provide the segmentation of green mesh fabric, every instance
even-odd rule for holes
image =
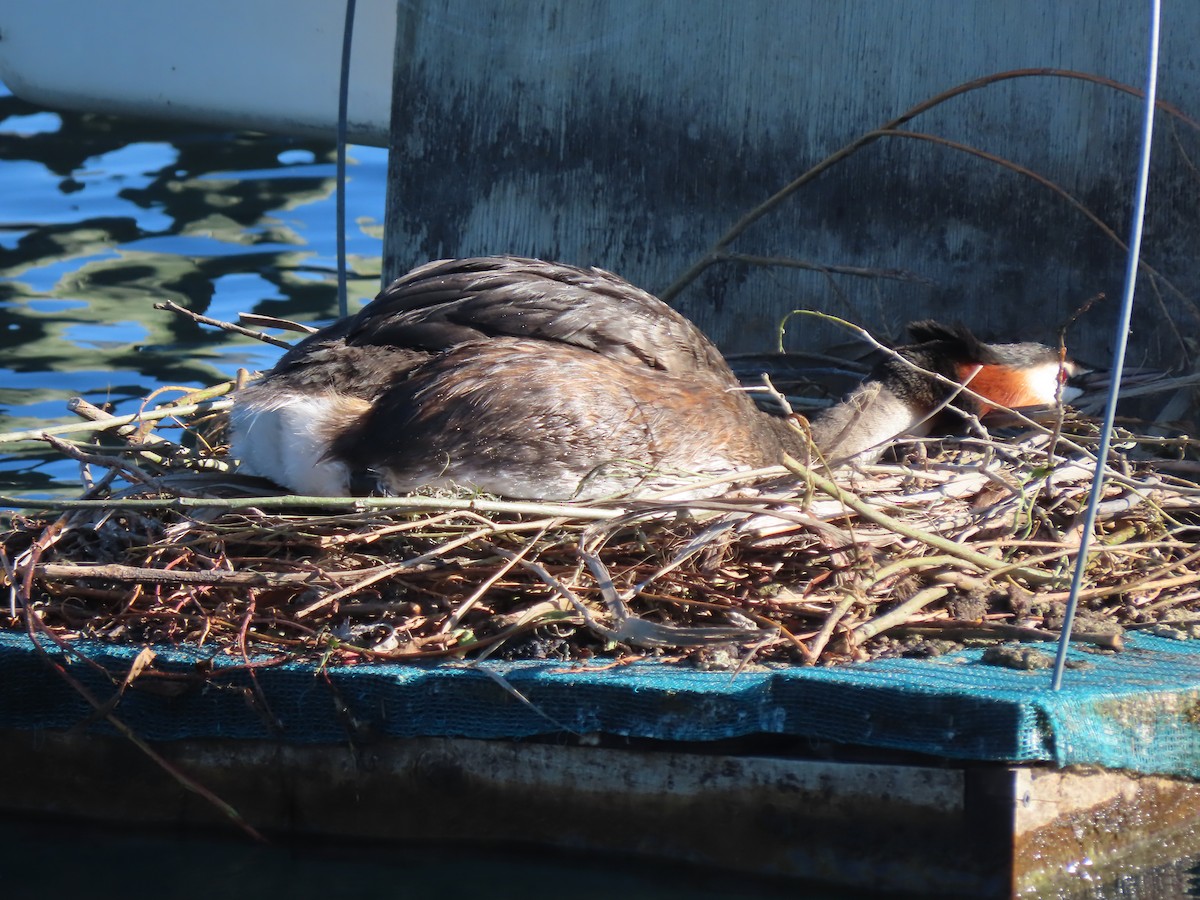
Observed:
[[[1067,671],[1064,691],[1052,693],[1047,670],[1024,672],[984,664],[977,650],[926,660],[886,660],[835,668],[772,667],[732,674],[652,662],[616,667],[548,662],[330,667],[290,663],[256,668],[257,691],[241,661],[213,655],[209,648],[161,648],[155,665],[159,669],[196,677],[168,682],[157,680],[127,691],[115,713],[146,739],[225,738],[274,738],[292,742],[344,742],[348,736],[515,738],[566,732],[699,742],[756,734],[789,735],[836,743],[919,752],[955,759],[1093,765],[1200,778],[1200,644],[1135,635],[1124,653],[1070,652],[1084,667]],[[91,709],[34,648],[26,635],[0,632],[0,727],[68,729],[89,718]],[[48,645],[48,653],[100,699],[112,696],[115,683],[89,665]],[[73,649],[121,677],[140,649],[80,641]]]

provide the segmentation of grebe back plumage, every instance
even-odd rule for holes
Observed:
[[[604,496],[651,484],[660,488],[686,473],[704,474],[777,462],[785,448],[798,452],[801,439],[784,420],[759,413],[718,350],[694,324],[653,296],[610,273],[511,256],[431,262],[396,280],[360,312],[311,335],[289,350],[267,375],[239,393],[233,416],[233,455],[242,460],[242,472],[268,477],[299,493],[345,494],[375,480],[389,492],[454,483],[508,496],[555,498]]]

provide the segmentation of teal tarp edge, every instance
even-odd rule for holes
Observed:
[[[289,663],[255,669],[256,688],[240,662],[196,647],[160,648],[155,668],[178,675],[177,681],[156,679],[126,692],[115,712],[147,740],[202,738],[271,738],[300,743],[336,743],[355,738],[435,736],[511,739],[566,732],[701,742],[757,734],[788,735],[812,740],[911,751],[964,760],[1086,764],[1200,778],[1200,645],[1136,635],[1120,655],[1071,651],[1083,668],[1069,670],[1064,692],[1052,693],[1047,671],[1023,672],[982,664],[980,651],[965,651],[930,660],[885,660],[834,668],[770,667],[735,674],[653,662],[619,666],[544,662],[330,667],[321,673],[311,664]],[[0,633],[0,727],[61,729],[75,727],[90,717],[90,707],[49,667],[24,634]],[[78,642],[74,648],[121,678],[140,648]],[[113,695],[117,684],[82,661],[69,659],[51,646],[50,653],[102,700]],[[198,677],[211,662],[211,678]]]

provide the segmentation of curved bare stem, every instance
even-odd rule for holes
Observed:
[[[882,137],[896,131],[916,117],[955,97],[1005,81],[1030,77],[1053,77],[1085,81],[1136,97],[1143,97],[1141,89],[1094,74],[1054,68],[1027,68],[996,73],[963,83],[921,102],[879,128],[866,133],[819,162],[742,217],[702,256],[697,260],[660,295],[668,303],[710,266],[719,261],[727,247],[752,225],[801,188],[835,165]],[[1200,124],[1170,103],[1158,101],[1156,107],[1199,131]]]

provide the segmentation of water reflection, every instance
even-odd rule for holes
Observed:
[[[334,148],[331,143],[285,137],[205,132],[170,124],[138,122],[90,114],[47,112],[0,90],[0,327],[0,432],[30,427],[67,415],[64,402],[76,395],[129,413],[149,390],[162,383],[199,386],[228,378],[239,367],[260,368],[278,356],[274,349],[152,309],[155,302],[167,300],[224,320],[249,310],[307,320],[329,319],[336,311],[333,209]],[[352,147],[348,207],[351,296],[369,297],[377,290],[386,165],[383,151]],[[34,450],[0,460],[0,491],[72,491],[77,483],[75,468]]]
[[[733,900],[744,897],[817,900],[867,900],[878,895],[855,892],[827,892],[785,883],[672,865],[543,850],[487,850],[474,846],[391,846],[315,840],[302,844],[277,843],[265,846],[209,834],[105,828],[80,824],[46,823],[0,819],[0,865],[5,865],[5,896],[18,898],[72,895],[86,876],[89,899],[128,897],[131,884],[151,887],[157,900],[230,896],[280,896],[295,900],[373,897],[413,900],[454,900],[458,899],[515,900],[569,896],[576,900]],[[114,860],[134,861],[132,865],[113,865]]]

